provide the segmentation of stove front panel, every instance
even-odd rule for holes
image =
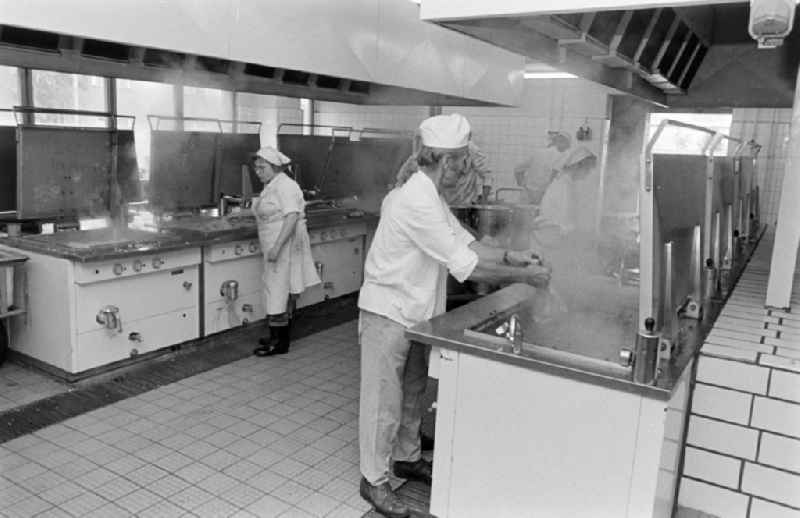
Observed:
[[[181,309],[196,311],[199,300],[199,268],[197,264],[154,273],[142,274],[136,276],[86,284],[76,284],[76,313],[78,333],[96,330],[102,326],[97,323],[96,317],[99,311],[107,305],[117,307],[125,330],[125,323],[171,312]]]

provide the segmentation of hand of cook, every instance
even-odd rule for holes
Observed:
[[[275,262],[277,261],[280,250],[277,246],[273,246],[268,250],[267,254],[267,258],[268,262]]]
[[[540,265],[530,265],[524,268],[525,271],[526,283],[537,288],[547,288],[549,285],[551,277],[551,268],[547,266],[539,264]]]
[[[532,265],[542,266],[542,259],[538,252],[532,249],[522,251],[518,251],[510,250],[506,251],[503,258],[504,262],[510,266],[521,267]]]

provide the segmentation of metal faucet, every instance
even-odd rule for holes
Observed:
[[[513,353],[518,355],[522,353],[523,333],[519,317],[516,313],[511,315],[508,322],[508,330],[506,336],[512,343],[512,349]]]
[[[229,212],[229,205],[232,204],[242,206],[246,205],[244,203],[243,197],[232,196],[230,195],[221,194],[218,201],[218,216],[226,216]]]

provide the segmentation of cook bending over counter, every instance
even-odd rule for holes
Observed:
[[[511,251],[479,243],[453,216],[443,195],[446,185],[463,173],[468,164],[470,125],[462,115],[453,114],[431,117],[420,124],[416,159],[418,168],[405,182],[391,191],[383,201],[380,220],[365,263],[364,281],[359,298],[359,336],[361,351],[361,380],[359,422],[360,465],[362,476],[359,494],[385,516],[402,518],[409,515],[409,508],[394,492],[390,483],[396,477],[431,482],[432,465],[421,457],[420,432],[423,393],[427,382],[427,351],[423,345],[409,342],[404,335],[405,329],[445,312],[447,271],[461,283],[467,279],[495,283],[525,282],[543,288],[549,283],[550,270],[538,263],[538,254],[532,251]]]

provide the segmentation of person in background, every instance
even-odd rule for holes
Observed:
[[[532,157],[518,165],[514,169],[514,174],[517,185],[526,191],[521,202],[539,205],[548,187],[558,173],[562,170],[571,146],[571,138],[567,133],[559,131],[548,131],[547,155],[543,157]]]
[[[449,206],[466,205],[475,202],[479,195],[481,187],[484,183],[487,174],[491,174],[488,167],[486,155],[471,140],[468,145],[466,164],[464,170],[457,173],[448,172],[446,177],[442,179],[443,190],[442,195]],[[417,153],[412,153],[397,173],[395,187],[401,187],[419,168],[417,161]],[[415,149],[420,148],[419,135],[415,135]]]
[[[462,174],[467,166],[470,125],[462,115],[454,114],[431,117],[422,122],[419,129],[421,147],[416,154],[418,169],[384,198],[378,226],[365,262],[364,281],[359,297],[359,338],[361,350],[361,376],[359,424],[360,469],[362,474],[359,494],[382,514],[392,518],[409,516],[409,508],[393,491],[390,480],[415,479],[431,484],[432,465],[421,457],[420,432],[423,394],[427,380],[427,351],[424,345],[409,342],[404,335],[405,329],[445,311],[446,275],[448,271],[460,282],[469,279],[493,282],[525,282],[543,288],[549,281],[549,269],[539,265],[531,252],[515,252],[487,246],[475,241],[452,214],[444,198],[445,184]]]
[[[317,274],[311,254],[310,243],[304,215],[305,203],[300,186],[284,172],[291,160],[285,155],[272,147],[263,147],[256,153],[253,165],[257,176],[265,185],[260,194],[253,199],[252,207],[257,223],[259,240],[264,260],[263,286],[265,303],[270,336],[259,339],[260,346],[253,351],[256,356],[267,356],[287,353],[290,345],[291,318],[296,297],[307,288],[321,282]]]
[[[596,155],[584,146],[580,146],[567,153],[561,163],[560,170],[554,171],[554,175],[539,203],[539,215],[534,222],[534,228],[541,229],[552,226],[558,234],[564,236],[574,231],[577,225],[577,213],[579,209],[575,194],[576,183],[588,177],[595,168],[597,160]]]

